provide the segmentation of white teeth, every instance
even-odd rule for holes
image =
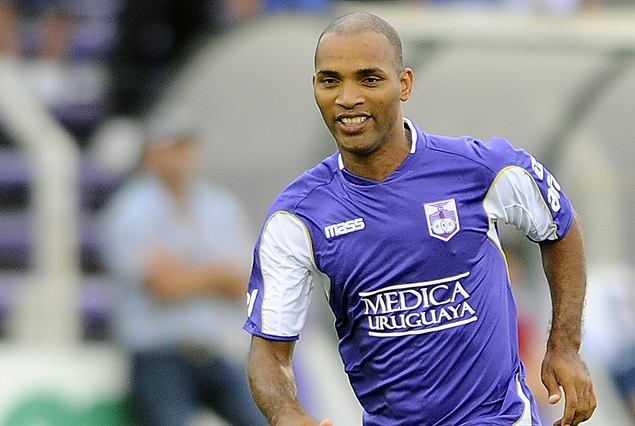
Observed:
[[[364,121],[368,118],[364,116],[360,116],[358,117],[345,117],[341,118],[341,120],[344,124],[351,125],[360,124],[364,122]]]

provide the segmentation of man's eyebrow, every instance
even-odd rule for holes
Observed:
[[[383,75],[386,73],[380,68],[368,68],[364,69],[356,70],[355,74],[359,77],[363,77],[371,75]]]
[[[385,75],[385,71],[380,68],[375,67],[371,68],[366,68],[355,71],[355,75],[359,78],[361,78],[373,75]],[[341,78],[341,73],[333,70],[320,70],[316,72],[316,76],[325,77],[337,78],[337,79]]]
[[[317,70],[316,76],[324,77],[339,78],[340,78],[341,74],[339,72],[330,70],[319,70],[318,72]]]

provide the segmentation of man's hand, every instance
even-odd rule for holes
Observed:
[[[333,426],[333,422],[328,418],[318,423],[318,421],[309,415],[304,413],[300,415],[293,415],[278,419],[270,419],[269,422],[274,425],[279,426]]]
[[[320,423],[312,417],[306,414],[299,416],[293,416],[282,419],[274,420],[270,420],[271,424],[278,426],[333,426],[333,422],[329,419],[325,419]]]
[[[581,359],[577,351],[568,351],[548,350],[542,364],[542,380],[549,394],[549,402],[554,405],[562,399],[562,392],[564,390],[565,404],[563,417],[555,422],[553,426],[576,426],[591,417],[597,405],[592,383],[587,367]]]

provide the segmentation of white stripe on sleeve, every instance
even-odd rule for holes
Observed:
[[[531,175],[523,167],[513,166],[501,170],[484,201],[484,207],[491,221],[501,220],[506,223],[514,225],[534,241],[557,240],[557,229],[550,210],[541,194],[537,184]]]

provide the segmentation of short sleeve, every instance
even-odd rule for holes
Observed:
[[[249,285],[248,302],[248,317],[244,327],[249,332],[262,337],[279,340],[295,340],[306,323],[310,301],[310,294],[318,271],[314,264],[310,234],[301,219],[287,212],[282,211],[272,214],[264,227],[255,250],[253,267]]]
[[[536,242],[559,239],[565,235],[571,224],[573,213],[572,207],[554,176],[550,173],[530,155],[521,150],[517,152],[517,164],[511,165],[504,168],[498,173],[484,201],[484,206],[490,220],[500,220],[505,223],[513,225],[526,234],[528,238]]]

